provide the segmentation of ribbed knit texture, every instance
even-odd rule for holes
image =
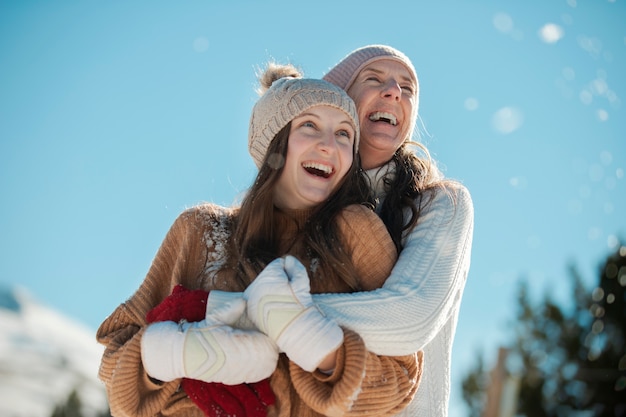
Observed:
[[[445,190],[438,190],[432,203],[421,212],[417,225],[408,236],[403,249],[392,273],[382,288],[373,291],[348,294],[315,294],[313,300],[326,315],[359,334],[365,342],[368,350],[383,355],[403,355],[423,349],[425,361],[423,378],[414,399],[408,407],[397,415],[405,417],[444,417],[448,415],[450,391],[450,369],[452,348],[461,301],[470,265],[474,215],[472,200],[466,188],[461,185],[454,185]]]
[[[384,59],[396,61],[404,65],[409,71],[417,84],[418,80],[415,69],[410,59],[402,52],[392,47],[384,45],[369,45],[357,49],[353,51],[346,56],[330,70],[323,78],[325,80],[347,91],[352,85],[359,72],[366,66],[373,62]]]
[[[260,168],[266,155],[269,145],[277,133],[296,117],[312,107],[319,105],[326,105],[344,111],[350,118],[355,129],[355,149],[358,149],[359,131],[358,115],[353,101],[343,90],[328,82],[317,79],[293,78],[285,77],[277,80],[271,86],[259,99],[253,108],[249,126],[248,145],[250,154],[258,168]]]
[[[106,387],[112,414],[116,416],[145,417],[151,416],[202,417],[202,413],[180,388],[180,380],[165,383],[154,381],[145,373],[141,361],[140,339],[146,325],[145,315],[171,293],[173,287],[180,284],[190,289],[240,291],[232,273],[219,270],[215,267],[225,260],[224,243],[236,212],[210,205],[203,205],[187,210],[179,216],[164,239],[145,279],[135,293],[103,322],[97,332],[97,340],[105,346],[99,374]],[[278,403],[268,411],[268,417],[283,416],[315,417],[325,415],[362,415],[391,416],[412,400],[420,380],[423,360],[419,355],[413,354],[397,357],[379,356],[367,351],[364,343],[358,335],[346,329],[336,368],[333,374],[309,373],[292,364],[282,355],[271,382]],[[365,288],[380,288],[396,259],[395,248],[382,223],[374,213],[362,206],[350,206],[339,216],[338,225],[347,253],[354,254],[353,262]],[[305,219],[301,212],[288,213],[276,212],[284,236],[296,234]],[[326,277],[311,283],[315,291],[348,291],[336,278]],[[305,260],[303,254],[293,253]]]

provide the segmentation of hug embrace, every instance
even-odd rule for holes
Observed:
[[[172,224],[141,286],[102,323],[96,337],[105,347],[99,375],[107,390],[113,416],[213,416],[228,415],[273,416],[447,416],[450,387],[450,356],[464,286],[469,268],[473,228],[473,204],[465,186],[443,177],[425,148],[412,140],[418,112],[419,84],[413,64],[403,53],[386,45],[370,45],[351,52],[320,80],[305,78],[294,66],[270,64],[260,78],[262,94],[251,113],[247,149],[260,171],[239,207],[225,208],[206,203],[186,210]]]

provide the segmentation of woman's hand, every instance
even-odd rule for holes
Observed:
[[[343,331],[335,322],[327,318],[317,309],[312,300],[308,275],[305,267],[293,255],[274,260],[267,266],[244,292],[244,296],[247,300],[247,310],[249,318],[253,321],[259,330],[268,335],[291,360],[309,373],[319,367],[322,362],[335,352],[343,344]]]
[[[142,361],[147,372],[151,377],[164,381],[169,381],[179,378],[189,378],[209,382],[219,382],[232,385],[248,382],[255,382],[269,377],[275,369],[278,358],[278,350],[273,341],[264,334],[255,330],[241,330],[230,326],[239,319],[245,309],[245,301],[241,299],[237,302],[227,303],[218,308],[207,311],[205,320],[194,322],[183,321],[179,323],[168,321],[159,322],[148,325],[142,337],[141,344]]]

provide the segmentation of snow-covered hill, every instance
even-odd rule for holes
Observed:
[[[103,348],[96,343],[94,331],[48,307],[41,305],[22,289],[6,289],[0,285],[0,417],[50,417],[55,406],[64,403],[72,390],[77,390],[86,416],[92,416],[107,409],[106,398],[103,386],[97,378],[98,367]]]

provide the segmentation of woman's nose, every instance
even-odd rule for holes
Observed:
[[[391,79],[385,83],[383,87],[382,96],[386,98],[391,98],[394,100],[399,101],[401,97],[402,90],[399,84],[395,80]]]
[[[323,134],[318,143],[319,147],[325,152],[329,152],[333,150],[335,146],[335,139],[334,132],[328,131]]]

